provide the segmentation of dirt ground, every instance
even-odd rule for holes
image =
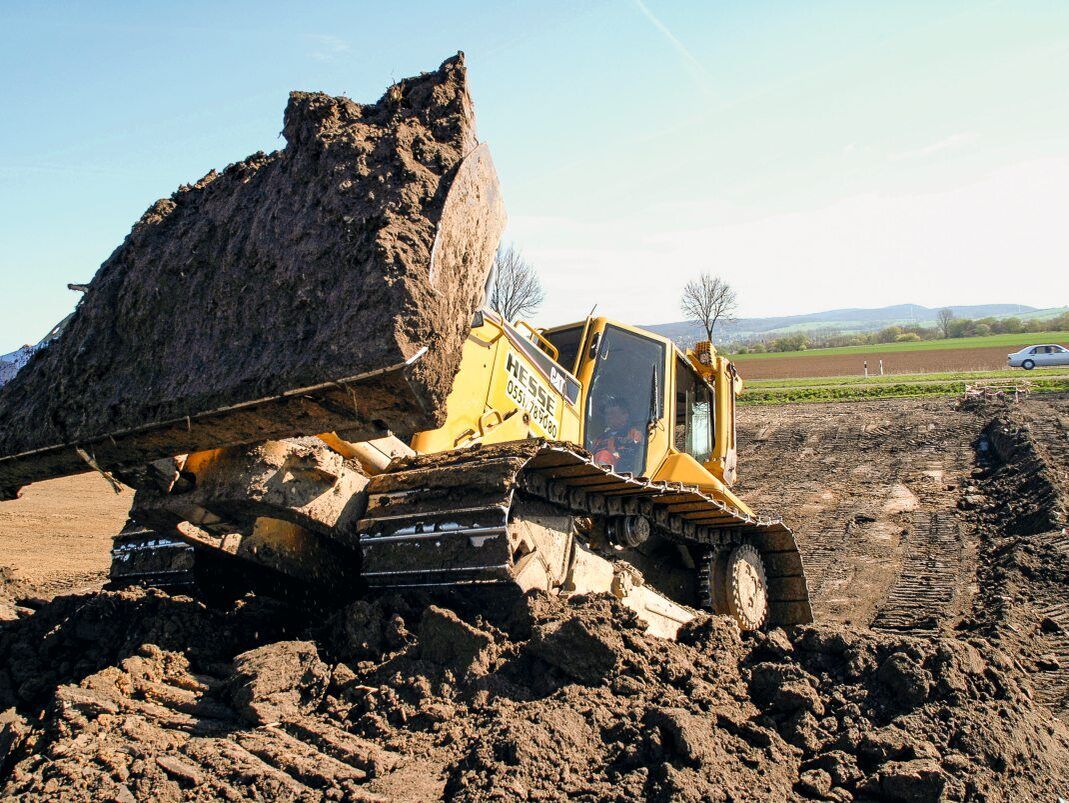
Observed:
[[[397,595],[358,602],[337,611],[312,611],[254,597],[226,610],[150,590],[66,595],[0,626],[0,730],[0,795],[7,799],[90,800],[635,800],[1026,801],[1069,797],[1069,702],[1069,396],[1044,395],[1018,403],[961,407],[954,398],[743,408],[739,425],[741,493],[761,513],[780,512],[795,530],[805,558],[817,623],[748,636],[723,618],[701,617],[674,644],[646,636],[627,612],[608,599]],[[3,524],[2,561],[45,591],[104,567],[106,535],[122,518],[122,503],[96,477],[32,487]],[[46,572],[26,558],[32,542],[49,553]],[[74,550],[71,533],[93,532]],[[62,528],[47,513],[63,509]]]
[[[870,376],[879,374],[879,360],[883,360],[885,374],[905,374],[929,372],[984,371],[1005,369],[1007,355],[1015,347],[988,347],[983,348],[939,349],[881,352],[878,348],[862,353],[829,355],[801,352],[789,355],[756,359],[740,358],[737,364],[744,379],[775,379],[832,376],[864,376],[864,361],[868,361]],[[1041,371],[1031,376],[1043,376]]]
[[[983,416],[955,409],[950,400],[938,399],[928,401],[902,400],[824,405],[783,405],[766,409],[740,408],[740,495],[760,513],[783,515],[799,538],[817,618],[853,625],[900,630],[951,630],[975,591],[971,586],[977,539],[956,506],[958,494],[972,479],[974,444],[984,424]]]
[[[18,500],[0,503],[0,566],[9,568],[14,580],[23,581],[37,595],[50,597],[56,594],[99,589],[106,577],[110,560],[111,538],[123,527],[133,494],[128,488],[118,495],[103,477],[94,473],[34,484],[26,488]]]

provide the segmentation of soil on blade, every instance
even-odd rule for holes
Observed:
[[[313,92],[291,93],[283,125],[286,148],[271,154],[258,153],[182,188],[151,206],[97,273],[64,333],[0,390],[0,455],[15,455],[44,447],[80,442],[156,422],[170,421],[396,365],[427,351],[410,372],[414,397],[403,411],[397,398],[365,396],[349,409],[362,427],[377,419],[400,431],[438,425],[475,309],[479,306],[497,235],[481,216],[485,208],[468,197],[469,220],[450,219],[454,228],[438,250],[451,256],[432,276],[432,255],[449,191],[461,160],[479,145],[462,54],[433,71],[395,84],[373,105]],[[455,241],[466,241],[466,251],[456,253]],[[315,419],[313,406],[302,413]]]

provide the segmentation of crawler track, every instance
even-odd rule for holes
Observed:
[[[750,542],[760,551],[768,570],[770,621],[779,625],[812,621],[804,572],[792,532],[778,519],[757,518],[730,507],[693,486],[652,481],[615,472],[568,446],[537,441],[521,441],[509,444],[407,459],[368,485],[369,505],[366,516],[359,524],[359,545],[364,557],[364,578],[373,586],[434,586],[510,582],[515,556],[509,553],[505,532],[516,491],[548,501],[577,517],[607,518],[642,514],[661,538],[701,552]]]

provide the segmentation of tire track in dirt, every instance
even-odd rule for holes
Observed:
[[[874,629],[900,632],[935,633],[941,623],[948,623],[963,610],[975,587],[973,575],[976,551],[976,533],[967,533],[958,517],[956,509],[965,475],[974,466],[973,449],[965,443],[947,443],[940,439],[917,448],[913,456],[921,471],[909,479],[920,495],[918,508],[911,513],[911,525],[905,537],[905,552],[898,577],[879,607],[871,625]],[[926,430],[918,435],[924,440],[930,431]]]
[[[984,484],[988,503],[980,512],[980,518],[992,531],[989,544],[985,544],[985,599],[974,615],[983,622],[993,619],[1000,639],[1012,646],[1029,670],[1036,699],[1064,719],[1069,717],[1069,517],[1066,511],[1069,498],[1069,396],[1051,395],[1023,399],[1019,404],[1006,406],[984,432],[991,446],[987,458],[988,476]],[[1000,627],[999,617],[1009,622]]]
[[[1052,631],[1046,641],[1046,646],[1051,648],[1056,666],[1044,663],[1033,677],[1036,699],[1053,710],[1065,712],[1069,707],[1069,678],[1066,673],[1069,668],[1069,600],[1060,602],[1052,602],[1039,608],[1047,620],[1053,623],[1055,627],[1047,626]]]
[[[952,399],[750,408],[743,411],[740,423],[740,494],[761,513],[778,513],[795,530],[804,558],[815,613],[821,621],[841,621],[901,632],[930,634],[948,627],[974,592],[976,533],[961,524],[956,507],[973,465],[973,443],[983,423],[976,415],[958,410]]]
[[[1033,679],[1037,700],[1058,712],[1069,712],[1069,591],[1058,586],[1045,588],[1039,596],[1037,608],[1043,619],[1039,630],[1044,633],[1043,646],[1046,651],[1040,659]],[[1064,404],[1032,398],[1019,408],[1019,416],[1028,426],[1027,433],[1036,453],[1045,466],[1047,478],[1054,487],[1058,506],[1054,516],[1066,525],[1066,504],[1069,499],[1069,420]],[[1038,537],[1042,544],[1063,556],[1069,557],[1069,535],[1064,527]]]
[[[873,621],[872,628],[882,630],[935,632],[941,622],[947,618],[956,595],[964,544],[960,527],[951,514],[920,512],[915,515],[915,522],[899,577]]]
[[[1069,499],[1069,416],[1064,415],[1051,403],[1039,403],[1037,399],[1028,405],[1029,413],[1026,419],[1029,425],[1033,442],[1040,457],[1048,466],[1051,476],[1063,500]]]

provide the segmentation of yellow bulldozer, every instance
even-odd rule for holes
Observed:
[[[417,433],[407,444],[393,435],[354,444],[335,433],[198,452],[154,466],[157,483],[140,482],[128,528],[115,541],[111,582],[241,589],[243,580],[266,590],[291,585],[356,588],[357,577],[373,588],[509,585],[558,593],[612,593],[637,612],[653,632],[671,636],[699,607],[730,615],[745,629],[812,620],[802,564],[793,536],[780,521],[758,518],[729,488],[736,475],[735,400],[742,383],[733,364],[704,342],[684,354],[665,337],[601,317],[542,331],[482,309],[474,318],[441,427]]]
[[[295,93],[287,110],[285,151],[253,157],[155,204],[97,275],[63,333],[0,390],[0,499],[13,498],[26,483],[94,469],[137,488],[127,525],[114,541],[111,585],[156,585],[227,597],[247,591],[306,594],[336,600],[384,588],[540,589],[553,594],[608,593],[636,612],[652,632],[671,637],[700,607],[730,615],[745,629],[812,621],[802,561],[792,533],[779,519],[759,517],[730,490],[736,478],[735,403],[742,384],[734,365],[706,342],[684,353],[665,337],[598,316],[545,330],[504,319],[481,305],[505,217],[493,163],[474,133],[461,55],[431,73],[395,84],[378,104],[365,106],[319,94]]]

